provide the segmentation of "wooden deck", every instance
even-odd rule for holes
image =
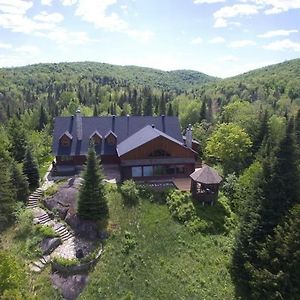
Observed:
[[[191,185],[191,180],[188,176],[187,178],[173,178],[173,180],[172,180],[174,184],[177,188],[178,190],[183,191],[190,191]]]

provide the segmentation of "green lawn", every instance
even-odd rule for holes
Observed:
[[[221,234],[209,234],[205,235],[198,233],[192,235],[185,226],[172,219],[166,205],[143,200],[137,207],[123,207],[120,194],[115,190],[111,190],[109,194],[110,202],[110,212],[112,233],[106,243],[103,255],[90,276],[90,280],[80,299],[131,299],[234,299],[234,287],[229,272],[232,244],[232,238]]]

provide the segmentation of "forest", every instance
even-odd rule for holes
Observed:
[[[185,70],[168,72],[131,66],[124,67],[90,62],[76,63],[42,64],[16,68],[0,69],[0,197],[0,232],[4,233],[18,222],[17,212],[23,207],[29,193],[37,187],[53,159],[51,152],[53,118],[62,115],[73,115],[79,106],[85,116],[116,115],[178,115],[183,132],[190,123],[193,127],[193,136],[200,144],[198,159],[215,167],[224,178],[221,194],[226,201],[233,225],[227,233],[232,244],[228,267],[235,289],[235,297],[243,299],[299,299],[300,287],[300,175],[299,167],[300,149],[300,58],[248,72],[228,79],[220,79],[197,72]],[[23,272],[10,253],[3,249],[0,241],[0,297],[6,293],[8,300],[10,290],[17,290],[23,279],[13,276],[16,270]]]

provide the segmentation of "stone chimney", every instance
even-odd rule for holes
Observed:
[[[82,116],[79,107],[76,112],[75,120],[76,128],[76,132],[77,138],[78,140],[82,140],[83,134],[83,133]]]
[[[191,124],[189,124],[186,130],[186,136],[185,134],[186,140],[186,145],[188,148],[192,148],[192,128]]]
[[[165,115],[161,115],[162,121],[162,130],[165,134],[166,129],[165,122]]]

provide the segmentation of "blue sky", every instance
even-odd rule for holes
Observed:
[[[165,70],[190,69],[221,77],[232,76],[256,68],[286,60],[300,57],[300,0],[100,0],[0,0],[0,67],[17,66],[43,62],[93,61],[124,65],[134,65],[151,67]]]

